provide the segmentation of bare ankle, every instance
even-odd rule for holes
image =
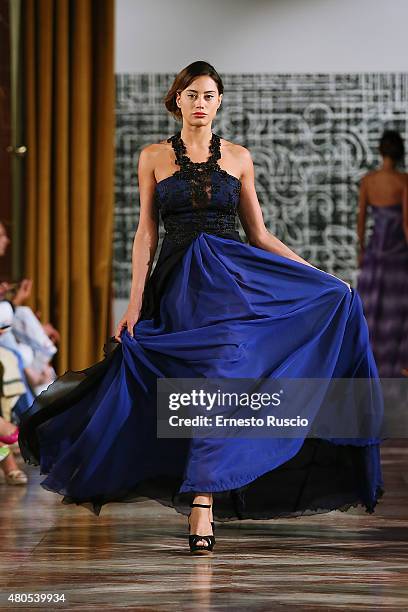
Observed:
[[[211,505],[212,503],[212,494],[210,493],[197,493],[194,498],[194,503],[208,504]]]

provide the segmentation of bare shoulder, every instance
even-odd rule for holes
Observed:
[[[250,154],[247,148],[243,146],[229,140],[225,140],[225,138],[220,138],[221,144],[222,147],[229,153],[238,157],[247,155],[251,155]]]
[[[366,173],[361,179],[361,183],[367,183],[369,182],[378,175],[379,170],[374,170]]]
[[[244,160],[250,158],[250,153],[248,149],[242,145],[226,140],[222,138],[220,140],[222,146],[227,154],[232,156],[239,160]]]
[[[166,141],[168,140],[164,140],[157,143],[153,143],[145,146],[141,148],[140,154],[147,158],[157,157],[155,156],[162,154],[164,150],[168,150],[172,145]]]
[[[360,189],[366,192],[371,189],[375,188],[377,183],[380,178],[379,171],[377,170],[372,170],[363,175],[360,180]]]
[[[156,168],[166,163],[169,155],[169,146],[171,149],[171,143],[168,143],[166,139],[157,143],[153,143],[142,147],[139,157],[139,169],[145,169],[148,173],[152,172],[155,176]]]

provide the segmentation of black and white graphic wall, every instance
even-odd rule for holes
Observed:
[[[399,129],[407,143],[408,73],[371,74],[222,74],[225,88],[223,101],[212,130],[222,137],[245,146],[250,149],[254,162],[257,193],[268,229],[300,255],[315,265],[354,284],[356,276],[356,220],[359,179],[369,170],[375,168],[379,160],[377,150],[378,140],[384,128]],[[127,299],[130,291],[132,242],[138,219],[139,201],[137,174],[138,157],[142,147],[174,134],[182,126],[169,115],[163,104],[163,98],[176,74],[118,74],[117,81],[116,193],[113,272],[115,297]]]

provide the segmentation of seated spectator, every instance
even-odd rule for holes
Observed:
[[[28,390],[22,372],[18,356],[15,352],[0,346],[0,414],[8,421],[12,420],[11,414],[13,409],[21,397],[27,394]],[[30,392],[28,401],[34,399]]]
[[[9,301],[3,300],[0,304],[0,325],[9,325],[0,336],[0,346],[18,355],[21,361],[26,378],[35,395],[37,395],[55,379],[55,372],[48,362],[57,349],[43,330],[41,324],[29,308],[24,307],[17,313],[17,309],[13,310],[13,306]]]
[[[24,471],[19,468],[15,459],[11,451],[13,448],[19,455],[18,438],[18,427],[9,421],[11,411],[19,400],[26,395],[26,386],[20,376],[20,369],[16,355],[4,348],[0,348],[1,386],[1,404],[2,416],[0,416],[0,468],[4,474],[6,484],[13,485],[18,485],[25,484],[29,481]],[[3,329],[0,334],[5,334]],[[4,418],[6,413],[8,417]]]
[[[42,325],[39,319],[25,303],[31,293],[32,281],[27,278],[18,283],[11,284],[7,282],[0,282],[0,456],[0,470],[4,473],[6,485],[22,485],[28,483],[27,475],[18,466],[12,450],[18,455],[18,428],[14,423],[19,421],[19,415],[29,408],[34,400],[34,395],[38,394],[56,378],[56,374],[50,362],[57,350],[55,343],[59,341],[59,334],[50,323]],[[4,255],[7,247],[10,242],[4,224],[0,222],[0,256]]]
[[[0,336],[0,346],[15,352],[19,357],[27,380],[35,395],[37,395],[48,386],[56,377],[55,371],[49,363],[57,349],[54,343],[59,341],[59,334],[49,322],[43,325],[29,307],[24,305],[25,300],[30,296],[33,281],[25,279],[20,283],[12,285],[3,281],[0,286],[0,326],[9,325]],[[4,254],[10,241],[7,235],[4,225],[0,222],[0,256]]]
[[[8,446],[0,442],[0,468],[4,475],[5,479],[5,483],[9,485],[22,485],[27,484],[28,480],[27,476],[24,471],[19,468],[13,454]]]

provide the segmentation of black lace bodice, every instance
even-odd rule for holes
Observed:
[[[220,137],[213,132],[210,147],[209,158],[204,162],[192,162],[187,155],[185,146],[180,131],[168,139],[172,146],[175,153],[176,163],[181,168],[170,176],[157,183],[155,193],[155,204],[159,207],[167,238],[177,245],[186,244],[201,232],[205,232],[220,235],[226,235],[236,232],[237,215],[241,186],[240,180],[227,172],[220,167],[217,160],[221,158],[220,143]]]

